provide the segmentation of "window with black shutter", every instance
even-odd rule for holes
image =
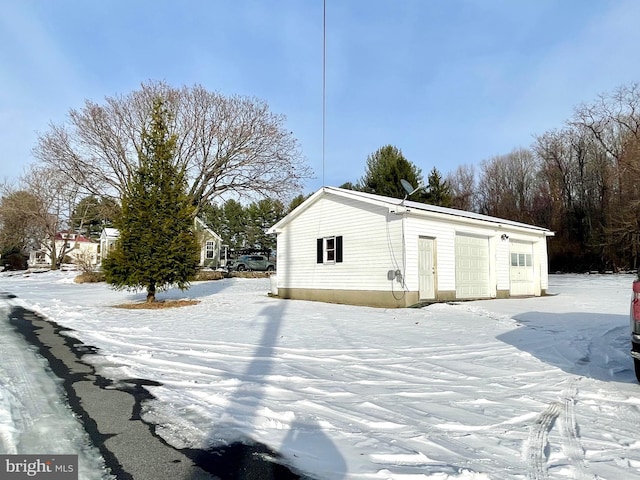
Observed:
[[[317,263],[331,264],[343,262],[343,236],[333,236],[331,237],[317,238]]]

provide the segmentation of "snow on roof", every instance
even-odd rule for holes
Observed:
[[[55,236],[55,240],[63,240],[76,242],[83,243],[93,243],[93,240],[80,234],[65,231],[63,232],[58,232]]]
[[[272,233],[276,232],[294,218],[305,210],[322,196],[329,194],[360,200],[364,202],[376,204],[383,206],[400,206],[404,207],[409,211],[414,210],[431,214],[452,216],[486,222],[538,231],[552,237],[553,232],[546,228],[500,218],[467,211],[433,205],[374,194],[328,186],[322,188],[316,192],[292,212],[274,225],[269,231]]]
[[[107,227],[103,229],[104,236],[111,237],[119,237],[119,230],[115,228]]]
[[[211,235],[220,240],[222,240],[219,234],[212,230],[203,220],[198,217],[195,217],[195,223],[200,225],[204,229]],[[109,238],[115,238],[119,237],[119,230],[115,228],[105,227],[101,236]]]

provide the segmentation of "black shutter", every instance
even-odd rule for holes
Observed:
[[[336,257],[336,263],[340,263],[343,262],[343,238],[342,236],[338,236],[334,239],[336,239],[336,254],[335,259]]]
[[[324,256],[323,249],[323,239],[318,237],[317,242],[317,263],[323,263]]]

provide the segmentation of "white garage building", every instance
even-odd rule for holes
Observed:
[[[424,302],[543,295],[548,287],[547,237],[554,235],[548,229],[474,213],[332,187],[323,187],[270,229],[277,237],[277,292],[280,297],[383,307],[406,307]]]

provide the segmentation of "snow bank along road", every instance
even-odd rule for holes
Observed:
[[[319,479],[474,479],[640,479],[640,386],[636,384],[629,355],[628,309],[632,276],[553,275],[550,284],[554,296],[431,305],[422,309],[389,310],[281,300],[267,297],[268,280],[234,279],[194,284],[189,293],[169,292],[169,298],[197,297],[201,304],[159,313],[115,309],[112,305],[142,297],[109,290],[105,285],[76,285],[62,274],[25,278],[0,278],[0,289],[17,293],[24,305],[73,330],[68,334],[98,348],[99,354],[82,357],[101,375],[117,384],[127,379],[146,379],[153,398],[141,403],[139,416],[156,427],[156,433],[176,449],[207,449],[248,439],[265,444],[297,469]]]
[[[63,454],[71,453],[79,455],[79,470],[85,479],[92,480],[101,479],[106,472],[103,461],[98,450],[92,446],[89,437],[65,401],[60,380],[50,371],[47,361],[37,354],[35,347],[31,347],[9,324],[10,310],[5,302],[0,302],[0,399],[0,454],[21,454],[40,453]],[[0,293],[0,298],[6,300],[8,295]]]

